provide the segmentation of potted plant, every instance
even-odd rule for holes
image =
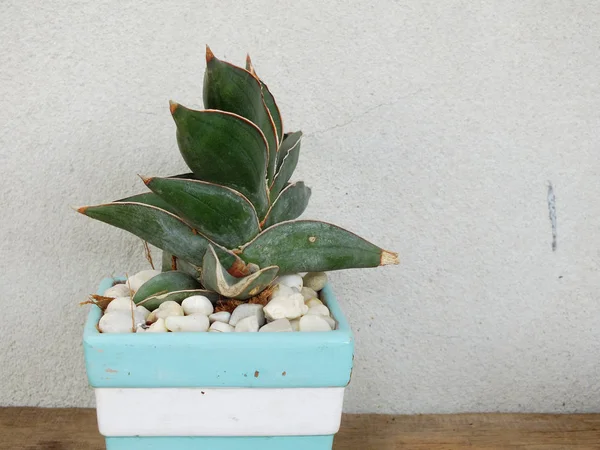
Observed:
[[[99,427],[109,450],[330,449],[341,418],[344,388],[350,381],[353,357],[352,332],[328,284],[325,271],[397,264],[397,254],[386,251],[337,226],[315,220],[296,220],[306,208],[312,191],[302,182],[289,182],[298,161],[302,132],[284,133],[280,112],[268,87],[258,78],[249,58],[245,69],[217,59],[207,46],[203,96],[205,110],[197,111],[172,102],[169,107],[176,125],[178,147],[192,173],[167,177],[141,177],[150,191],[106,204],[78,208],[80,213],[128,231],[164,251],[162,271],[143,271],[129,278],[107,278],[101,283],[85,326],[84,343],[88,379],[96,394]]]

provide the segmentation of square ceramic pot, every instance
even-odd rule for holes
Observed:
[[[329,450],[340,425],[344,391],[350,380],[353,360],[353,339],[351,331],[329,285],[321,293],[322,301],[327,305],[338,324],[337,329],[331,332],[247,333],[180,333],[102,334],[96,329],[102,312],[95,305],[90,312],[84,330],[84,349],[89,383],[95,390],[99,431],[106,439],[106,450]],[[100,284],[99,293],[103,292],[115,282],[109,277]]]

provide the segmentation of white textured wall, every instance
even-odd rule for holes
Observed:
[[[200,105],[204,43],[209,43],[218,56],[242,63],[247,50],[279,101],[288,131],[300,128],[306,133],[297,176],[313,188],[313,199],[305,216],[333,221],[401,254],[403,266],[341,273],[331,277],[357,334],[356,366],[345,409],[352,412],[600,411],[600,49],[600,1],[295,1],[65,1],[7,0],[0,7],[0,405],[90,406],[93,399],[86,383],[80,340],[86,309],[77,306],[105,275],[147,267],[139,239],[74,213],[68,207],[111,200],[142,190],[135,173],[167,175],[183,170],[166,101],[173,99],[191,106]],[[553,253],[547,202],[547,181],[555,185],[558,225],[558,249]]]

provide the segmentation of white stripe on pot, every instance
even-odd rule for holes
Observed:
[[[335,434],[339,430],[343,403],[344,387],[329,388],[101,388],[95,389],[99,430],[103,436],[270,436],[325,435]]]

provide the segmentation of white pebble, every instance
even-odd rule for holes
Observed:
[[[227,311],[219,311],[221,312],[214,313],[210,315],[209,314],[209,319],[210,323],[218,322],[222,322],[223,323],[228,324],[231,316],[231,313]]]
[[[139,312],[144,315],[143,316],[146,321],[150,314],[150,311],[146,308],[145,307],[140,305],[141,306],[136,306],[135,310]]]
[[[301,293],[296,293],[286,297],[281,296],[273,298],[264,308],[264,312],[268,320],[272,321],[285,318],[290,319],[294,319],[299,317],[307,312],[308,308],[304,303],[304,299]]]
[[[158,318],[150,327],[146,329],[146,332],[158,333],[163,332],[168,332],[168,328],[167,330],[165,323],[165,320],[161,318]]]
[[[167,329],[173,332],[206,332],[209,327],[209,321],[207,315],[197,314],[186,316],[170,316],[165,319],[165,324]]]
[[[146,322],[149,323],[155,323],[157,320],[158,319],[156,315],[157,314],[159,310],[157,309],[153,311],[152,311],[148,317],[146,318]]]
[[[146,323],[146,319],[145,315],[142,311],[138,311],[137,308],[134,312],[134,316],[135,324],[136,328],[139,325],[144,324]],[[131,317],[131,313],[128,313],[129,317]]]
[[[212,303],[207,297],[200,295],[195,295],[185,298],[181,305],[183,308],[185,314],[189,315],[197,313],[201,313],[208,316],[214,312],[214,308]]]
[[[262,326],[259,330],[259,332],[289,332],[293,331],[292,326],[288,319],[279,319]]]
[[[308,287],[318,292],[326,285],[327,281],[327,274],[324,272],[310,272],[305,275],[303,280],[304,286]]]
[[[231,332],[235,331],[235,327],[232,326],[226,323],[220,321],[217,321],[213,322],[209,329],[209,332]]]
[[[134,311],[133,320],[131,314],[124,311],[113,311],[104,314],[99,322],[99,328],[102,333],[132,333],[137,326],[146,322],[140,313]]]
[[[283,284],[276,284],[269,298],[269,300],[271,300],[277,297],[287,297],[294,294],[296,292],[291,288]]]
[[[328,316],[321,316],[329,325],[331,329],[331,330],[335,330],[337,326],[336,322],[332,317]]]
[[[310,299],[314,298],[318,298],[318,296],[317,292],[312,289],[307,287],[303,287],[301,290],[301,292],[304,298],[305,302]]]
[[[160,305],[158,309],[154,311],[156,318],[161,318],[165,319],[171,316],[184,316],[184,312],[182,307],[177,302],[171,301],[166,301]]]
[[[290,321],[291,326],[293,331],[297,332],[301,330],[299,330],[299,325],[300,319],[294,319]]]
[[[327,306],[320,304],[322,305],[318,305],[310,307],[306,315],[315,315],[330,316],[330,312]]]
[[[119,311],[105,313],[102,317],[99,322],[99,328],[102,333],[129,333],[133,332],[133,325],[131,317],[127,317],[127,315]]]
[[[235,332],[258,332],[259,328],[259,324],[258,319],[256,315],[252,315],[241,319],[237,323],[235,327]]]
[[[129,288],[126,284],[117,284],[109,288],[104,292],[103,296],[116,298],[117,297],[127,297],[131,295],[131,292]]]
[[[128,297],[118,297],[112,300],[108,305],[105,312],[126,311],[130,312],[135,309],[135,305],[131,298],[127,296]]]
[[[311,298],[304,303],[310,308],[315,307],[313,306],[323,305],[323,303],[320,299],[316,298]]]
[[[155,311],[155,317],[157,318],[161,318],[165,319],[168,317],[175,317],[184,316],[183,310],[181,308],[177,309],[173,308],[170,308],[166,309],[160,309]]]
[[[258,326],[262,326],[265,322],[265,316],[262,305],[258,304],[246,304],[248,303],[237,306],[231,315],[229,322],[230,325],[235,326],[242,320],[247,317],[251,316],[256,317]]]
[[[331,328],[329,324],[322,316],[316,315],[305,315],[300,319],[299,324],[299,331],[304,332],[329,331],[331,331]]]
[[[301,290],[303,286],[303,278],[299,275],[284,275],[277,278],[276,283],[285,285],[291,288],[295,288]]]
[[[135,274],[131,277],[129,277],[127,283],[132,291],[135,292],[146,282],[155,276],[159,275],[162,272],[155,270],[145,270]]]
[[[169,301],[165,301],[159,305],[158,309],[164,309],[177,308],[181,306],[180,304],[172,300],[167,300]]]

